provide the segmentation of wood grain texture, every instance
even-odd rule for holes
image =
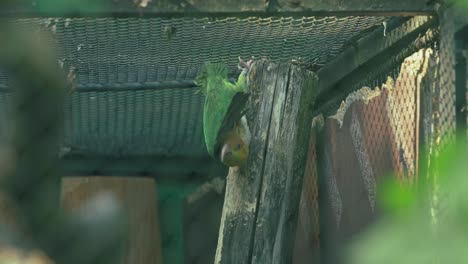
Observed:
[[[317,84],[317,76],[313,73],[292,64],[277,64],[262,60],[254,64],[249,75],[249,86],[251,95],[247,117],[252,135],[249,158],[245,169],[231,168],[227,180],[226,193],[215,263],[291,263],[299,204],[310,132],[311,108]]]
[[[215,263],[249,263],[252,240],[254,232],[256,205],[261,183],[261,175],[263,171],[264,155],[266,148],[266,142],[268,130],[272,109],[272,99],[274,95],[275,78],[267,78],[271,74],[275,75],[278,71],[278,67],[274,65],[268,68],[263,61],[254,64],[249,75],[249,87],[251,95],[248,105],[252,111],[246,114],[251,131],[251,141],[249,153],[249,158],[247,162],[248,171],[240,171],[236,168],[230,168],[227,178],[227,184],[217,248]]]
[[[96,177],[74,177],[64,178],[62,184],[62,205],[64,209],[69,212],[74,212],[78,210],[94,197],[99,194],[106,193],[111,193],[117,198],[121,206],[125,209],[129,228],[128,232],[129,236],[127,252],[120,263],[162,263],[162,259],[160,235],[157,203],[156,188],[154,180],[149,178],[125,177]]]

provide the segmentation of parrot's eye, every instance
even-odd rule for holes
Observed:
[[[237,144],[236,147],[238,149],[239,149],[243,146],[241,144]]]

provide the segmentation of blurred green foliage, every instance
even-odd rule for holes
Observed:
[[[468,12],[468,0],[458,0],[465,9],[467,9]]]
[[[437,158],[432,160],[428,178],[420,176],[417,184],[410,186],[394,182],[386,182],[380,190],[380,203],[385,212],[382,219],[354,241],[348,252],[350,263],[362,264],[371,263],[400,263],[404,264],[435,263],[468,263],[468,252],[465,248],[468,244],[468,193],[468,154],[466,145],[459,144],[452,146],[448,146]]]

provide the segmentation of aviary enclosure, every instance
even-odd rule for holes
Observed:
[[[392,177],[402,185],[415,186],[421,181],[437,182],[436,158],[452,141],[465,147],[467,137],[468,59],[468,3],[461,1],[392,1],[386,0],[358,1],[289,0],[251,1],[170,0],[62,1],[2,1],[0,6],[0,171],[2,182],[0,214],[2,222],[0,262],[34,263],[165,263],[349,263],[342,252],[360,234],[384,215],[379,204],[379,185]],[[241,72],[237,67],[240,58],[254,60],[246,75],[249,92],[245,113],[250,129],[249,155],[245,166],[228,168],[206,152],[203,124],[205,96],[197,91],[196,79],[206,63],[221,63],[227,66],[229,80],[235,81]],[[443,197],[427,201],[436,212]],[[438,197],[440,190],[433,187],[431,197]]]

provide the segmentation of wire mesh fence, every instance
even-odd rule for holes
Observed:
[[[137,156],[141,155],[196,156],[206,155],[202,134],[201,122],[203,103],[202,95],[194,93],[193,81],[205,62],[222,62],[229,66],[229,76],[233,78],[239,73],[236,67],[237,57],[266,57],[275,61],[300,60],[310,64],[322,65],[338,54],[344,43],[362,30],[381,24],[385,17],[328,17],[324,18],[308,17],[301,18],[279,17],[259,18],[255,17],[243,18],[228,17],[212,19],[208,18],[128,18],[124,19],[104,18],[81,18],[19,19],[13,21],[14,25],[37,32],[48,32],[47,43],[56,48],[58,61],[70,83],[68,88],[77,92],[65,97],[65,119],[63,145],[67,149],[107,156]],[[8,75],[0,70],[0,87],[8,86]],[[173,32],[169,37],[168,30]]]
[[[432,28],[393,58],[387,58],[361,79],[343,78],[351,82],[338,84],[347,92],[345,100],[340,101],[340,96],[320,109],[320,117],[324,116],[323,146],[310,151],[308,161],[311,166],[306,170],[302,195],[300,216],[298,224],[298,232],[306,232],[299,236],[309,242],[307,250],[302,249],[296,254],[311,254],[316,258],[320,258],[319,249],[319,244],[330,250],[330,254],[338,254],[344,245],[376,219],[381,209],[376,206],[379,195],[377,186],[384,182],[392,174],[400,183],[412,185],[416,183],[422,153],[421,146],[427,144],[431,147],[434,136],[432,131],[433,117],[432,101],[436,96],[439,65],[438,28]],[[317,175],[318,166],[323,166],[323,187]],[[321,220],[329,223],[328,228],[323,231],[320,227]],[[319,204],[318,195],[326,195],[325,202]],[[323,164],[319,165],[315,151],[319,152]],[[329,260],[330,256],[325,256],[327,263],[335,263],[338,259]],[[325,245],[311,241],[321,241],[326,238]],[[450,102],[446,102],[446,107],[450,107]],[[319,190],[318,186],[327,188]],[[299,260],[295,263],[303,263]]]

